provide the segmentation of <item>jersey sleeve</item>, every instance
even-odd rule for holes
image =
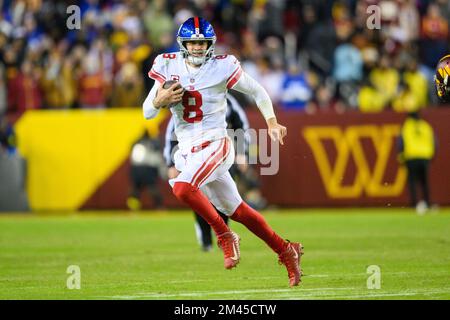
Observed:
[[[175,123],[173,117],[171,117],[168,123],[166,130],[165,139],[165,143],[164,147],[163,154],[167,167],[171,167],[175,165],[174,162],[172,155],[174,154],[174,150],[177,146],[178,145],[178,141],[175,132]]]
[[[239,61],[234,55],[228,55],[227,57],[226,55],[227,69],[227,78],[226,83],[227,89],[230,89],[234,87],[234,86],[240,78],[243,72]]]
[[[148,76],[156,81],[160,83],[162,83],[166,81],[166,65],[165,60],[167,60],[163,58],[163,55],[159,54],[155,59],[152,66],[151,70],[148,72]]]

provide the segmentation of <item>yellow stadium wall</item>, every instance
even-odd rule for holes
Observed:
[[[166,117],[167,113],[162,113],[153,121],[146,121],[143,117],[141,109],[113,109],[111,110],[29,111],[17,120],[15,127],[18,139],[19,151],[27,159],[27,190],[30,206],[34,210],[75,210],[80,208],[83,204],[128,157],[133,143],[147,130],[154,136],[158,135],[159,123]]]

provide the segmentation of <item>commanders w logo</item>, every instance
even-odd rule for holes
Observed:
[[[393,183],[387,183],[383,181],[391,152],[395,150],[395,138],[400,134],[400,125],[370,125],[350,126],[344,129],[337,126],[308,126],[303,131],[303,135],[312,150],[327,194],[332,198],[359,198],[363,192],[370,197],[395,197],[400,195],[403,191],[407,175],[403,167],[398,168]],[[343,179],[351,157],[355,161],[356,171],[352,185],[343,185]],[[372,142],[375,149],[375,161],[371,161],[365,152],[362,143],[362,139],[368,139]],[[333,165],[324,145],[325,139],[333,142],[337,152],[336,158]]]

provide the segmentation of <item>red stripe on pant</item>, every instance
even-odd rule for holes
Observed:
[[[198,186],[199,184],[195,182],[202,180],[198,180],[199,176],[203,174],[204,170],[207,170],[210,163],[213,162],[217,162],[222,156],[224,154],[219,151],[222,151],[227,139],[223,138],[218,148],[213,152],[211,154],[195,173],[191,181],[191,185]]]
[[[225,142],[222,149],[209,163],[206,167],[198,176],[196,180],[193,184],[194,186],[199,187],[216,169],[226,158],[228,156],[229,148],[229,143],[228,139],[225,138]]]

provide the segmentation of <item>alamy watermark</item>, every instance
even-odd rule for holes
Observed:
[[[276,175],[280,167],[280,143],[271,139],[268,134],[268,129],[256,129],[250,128],[246,130],[242,129],[227,129],[227,133],[229,140],[233,145],[235,154],[234,159],[234,163],[238,165],[260,165],[260,175]],[[217,159],[221,158],[219,153],[228,152],[226,147],[221,148],[220,140],[215,140],[217,145],[212,146],[212,151],[201,153],[199,152],[205,148],[203,141],[197,142],[185,142],[184,144],[190,146],[194,146],[190,149],[180,149],[178,146],[172,149],[170,154],[165,154],[166,160],[168,156],[176,166],[177,161],[184,161],[197,162],[200,166],[204,163],[209,163],[212,158]],[[166,141],[166,146],[171,145],[171,141],[176,142],[178,138],[173,134],[170,141]],[[229,158],[227,154],[222,154],[223,161]],[[245,155],[243,158],[236,155]],[[199,156],[195,156],[198,152]]]
[[[381,268],[377,265],[371,265],[367,267],[366,273],[370,275],[367,279],[367,289],[371,290],[376,289],[381,289]]]
[[[67,6],[66,13],[69,15],[66,21],[66,26],[69,30],[73,30],[75,29],[80,30],[81,28],[81,10],[79,6],[75,5]]]
[[[368,29],[372,30],[377,29],[377,30],[381,29],[381,8],[377,5],[371,5],[367,7],[366,12],[369,16],[366,20],[366,25]]]
[[[71,275],[66,279],[66,287],[70,290],[76,289],[80,289],[81,287],[81,271],[79,266],[77,265],[71,265],[67,267],[66,273]]]

